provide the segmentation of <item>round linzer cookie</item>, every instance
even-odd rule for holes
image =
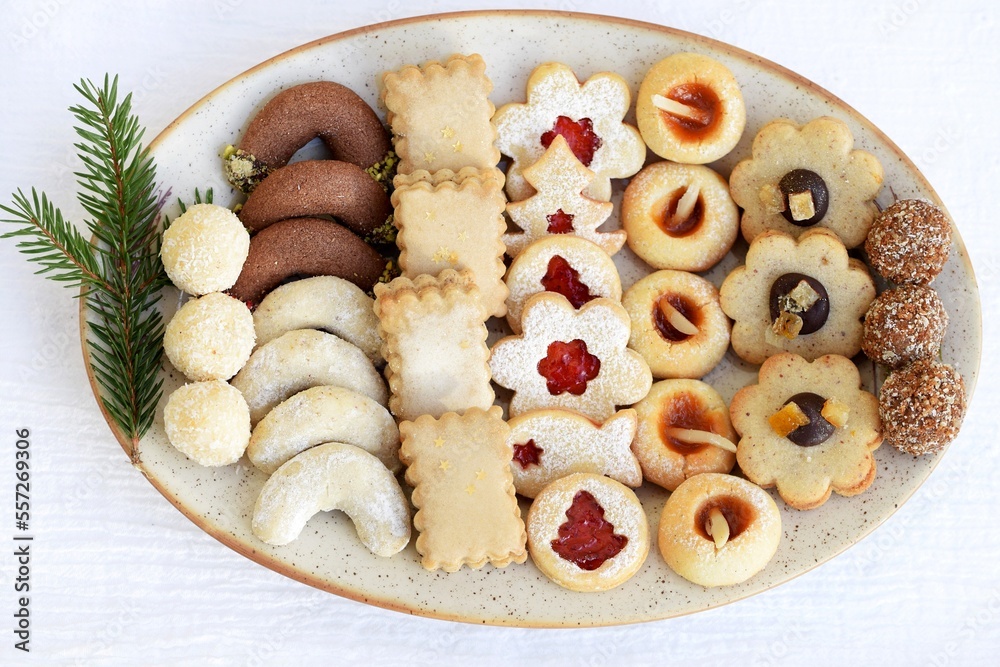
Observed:
[[[767,492],[746,480],[725,474],[707,473],[692,477],[681,484],[668,498],[661,515],[658,533],[658,548],[672,570],[689,581],[707,587],[733,585],[747,580],[762,570],[775,554],[782,534],[780,514],[776,504]]]
[[[526,521],[528,548],[533,561],[542,573],[559,585],[574,591],[589,592],[609,590],[624,583],[641,568],[648,554],[650,543],[646,514],[634,492],[619,482],[599,475],[584,473],[576,473],[554,481],[542,490],[531,505]]]
[[[632,178],[625,191],[621,209],[622,225],[626,232],[628,245],[639,257],[654,268],[690,271],[704,271],[712,267],[727,254],[735,241],[739,228],[739,212],[730,195],[728,184],[719,174],[704,166],[659,162],[649,165]]]
[[[334,82],[318,81],[295,86],[277,94],[252,119],[238,147],[227,149],[224,160],[227,177],[236,188],[248,194],[274,170],[285,165],[297,150],[316,137],[321,138],[337,160],[351,163],[364,170],[371,169],[373,178],[380,175],[391,149],[388,133],[375,112],[352,90]]]
[[[729,153],[737,144],[744,130],[746,117],[744,102],[737,82],[731,71],[718,61],[704,55],[692,53],[677,53],[658,62],[647,73],[640,86],[636,102],[636,116],[642,138],[653,152],[666,159],[681,163],[702,164],[715,161]]]
[[[731,173],[729,181],[733,200],[744,210],[741,225],[744,237],[749,243],[766,230],[777,230],[797,238],[811,228],[825,228],[836,234],[847,248],[853,248],[863,244],[878,210],[874,200],[881,187],[884,176],[882,165],[872,154],[854,148],[854,139],[847,125],[835,118],[819,117],[802,126],[786,119],[774,120],[762,128],[754,139],[751,157],[738,163]]]

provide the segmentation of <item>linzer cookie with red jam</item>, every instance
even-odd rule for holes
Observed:
[[[735,462],[737,436],[730,421],[728,408],[718,392],[705,382],[689,379],[672,379],[655,383],[646,397],[634,406],[638,417],[638,429],[632,448],[642,468],[644,478],[672,492],[686,479],[704,473],[729,473]]]
[[[732,171],[729,182],[733,199],[744,211],[741,224],[743,236],[750,242],[766,230],[777,230],[796,237],[815,227],[828,229],[837,235],[846,247],[853,248],[863,244],[878,210],[874,202],[883,182],[883,169],[877,158],[865,151],[854,149],[854,139],[847,125],[835,118],[819,117],[802,126],[786,119],[778,119],[767,124],[754,139],[751,158],[741,161]]]
[[[635,283],[624,295],[623,304],[629,314],[632,323],[629,347],[644,357],[655,378],[676,377],[700,378],[710,372],[723,358],[729,346],[730,324],[720,306],[718,291],[710,282],[694,274],[681,271],[663,270],[649,275]]]
[[[647,73],[640,86],[636,103],[636,116],[642,138],[653,152],[669,160],[682,163],[701,164],[712,162],[728,154],[739,141],[745,126],[745,107],[738,83],[732,73],[721,63],[704,55],[692,53],[677,53],[658,62]]]
[[[522,315],[522,335],[505,337],[494,345],[490,364],[495,382],[514,391],[508,411],[512,417],[527,411],[542,408],[562,408],[574,410],[602,423],[613,414],[617,405],[630,405],[645,396],[651,385],[651,375],[648,366],[639,354],[627,348],[630,327],[628,314],[620,304],[605,298],[593,299],[578,310],[561,294],[545,292],[533,296],[526,302]]]
[[[550,482],[573,473],[584,472],[608,476],[630,487],[638,487],[642,482],[642,473],[638,462],[630,450],[630,445],[635,435],[637,422],[636,411],[628,409],[618,412],[602,424],[596,424],[585,416],[569,410],[553,409],[542,409],[527,412],[511,419],[509,440],[514,451],[511,467],[517,493],[532,499]]]
[[[825,503],[832,491],[844,496],[855,496],[867,489],[876,477],[876,462],[872,453],[883,440],[878,399],[862,389],[859,371],[850,359],[836,355],[825,355],[811,362],[796,354],[782,353],[768,358],[760,368],[758,383],[738,390],[730,405],[732,424],[741,436],[737,451],[737,462],[748,479],[764,488],[775,487],[784,501],[796,509],[812,509]]]
[[[731,340],[735,353],[749,363],[760,364],[768,357],[783,351],[792,352],[811,360],[825,354],[838,354],[851,358],[861,350],[863,327],[861,319],[875,298],[875,286],[863,262],[848,257],[847,250],[834,233],[817,227],[808,231],[797,240],[781,232],[768,231],[756,238],[749,248],[744,266],[737,267],[727,276],[720,289],[721,309],[734,321]]]
[[[525,199],[532,194],[532,188],[521,172],[539,159],[557,135],[563,135],[578,160],[596,175],[586,192],[587,196],[608,202],[611,194],[610,178],[627,178],[639,171],[645,159],[645,146],[637,129],[622,122],[630,106],[631,94],[627,82],[616,74],[605,72],[596,74],[582,83],[567,65],[552,62],[540,65],[531,73],[526,88],[527,102],[506,104],[492,117],[498,133],[496,144],[502,153],[511,157],[513,161],[507,174],[507,193],[511,202]]]
[[[595,474],[577,473],[559,479],[546,486],[533,501],[527,517],[528,545],[534,564],[552,581],[570,590],[585,592],[605,591],[621,585],[641,569],[648,554],[650,543],[646,514],[634,492],[615,480]]]
[[[509,291],[507,321],[515,333],[521,333],[520,321],[523,305],[530,296],[545,291],[559,293],[566,297],[574,307],[578,308],[595,298],[604,297],[619,302],[622,295],[621,281],[615,264],[600,247],[585,239],[566,235],[551,235],[534,242],[518,255],[508,270],[505,281]]]
[[[593,199],[582,193],[596,176],[575,157],[564,137],[558,134],[537,162],[523,170],[523,177],[534,189],[534,194],[526,199],[507,204],[507,212],[522,232],[504,234],[504,241],[509,255],[515,257],[535,240],[551,235],[571,235],[589,240],[600,246],[610,256],[619,251],[626,239],[625,231],[598,232],[596,228],[604,223],[613,211],[613,203]]]
[[[476,570],[489,562],[500,568],[512,562],[522,563],[527,559],[525,526],[516,500],[510,465],[513,452],[508,440],[509,428],[502,418],[501,408],[495,406],[486,411],[472,407],[463,414],[447,413],[438,420],[428,415],[400,424],[401,438],[400,458],[407,467],[405,479],[413,487],[412,502],[417,509],[413,526],[420,532],[415,545],[425,569],[455,572],[465,564]]]

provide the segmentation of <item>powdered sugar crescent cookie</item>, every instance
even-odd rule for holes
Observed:
[[[485,61],[477,54],[466,56],[455,54],[442,63],[433,60],[420,67],[410,65],[384,75],[382,100],[388,111],[387,118],[393,132],[395,150],[400,159],[396,173],[405,175],[420,169],[434,172],[443,169],[459,170],[468,166],[483,170],[494,168],[501,157],[494,145],[496,131],[491,121],[495,108],[488,97],[494,87],[485,73]]]
[[[356,447],[340,443],[327,443],[302,452],[280,467],[265,483],[255,504],[251,526],[255,535],[267,544],[282,546],[296,539],[310,518],[319,512],[342,510],[353,521],[360,540],[372,553],[384,557],[392,556],[402,550],[410,540],[410,522],[409,505],[394,475],[374,456]]]
[[[625,582],[641,569],[648,554],[650,543],[646,514],[634,492],[619,482],[603,476],[585,473],[576,473],[552,482],[539,493],[532,504],[527,517],[528,543],[533,562],[549,579],[570,590],[588,592],[609,590]]]
[[[250,410],[252,422],[256,424],[273,408],[291,396],[310,387],[326,385],[343,387],[365,395],[384,406],[389,398],[384,382],[372,363],[360,349],[331,334],[313,330],[293,330],[254,350],[247,363],[230,383],[244,395]]]
[[[258,346],[265,344],[289,331],[297,329],[317,329],[331,333],[357,346],[377,365],[382,365],[383,361],[379,349],[382,343],[377,330],[377,320],[373,311],[374,300],[350,281],[334,276],[317,276],[296,281],[277,287],[265,297],[253,312],[253,320]]]
[[[652,382],[649,368],[639,354],[627,348],[630,327],[628,315],[623,307],[610,299],[599,298],[586,303],[578,310],[561,294],[545,292],[533,296],[526,302],[522,314],[522,335],[503,338],[493,346],[490,364],[495,382],[514,391],[509,410],[511,417],[537,408],[562,408],[574,410],[602,423],[614,414],[616,405],[630,405],[645,396]]]
[[[476,570],[489,562],[500,568],[512,562],[523,563],[527,558],[525,528],[515,496],[510,467],[512,449],[508,442],[509,428],[502,418],[502,409],[495,406],[487,410],[471,408],[461,415],[449,412],[437,420],[428,415],[399,424],[402,440],[399,457],[407,467],[405,479],[413,487],[412,502],[417,509],[413,526],[420,532],[415,545],[425,569],[455,572],[465,564]]]
[[[422,415],[440,416],[447,412],[460,412],[473,407],[488,409],[496,398],[490,384],[489,351],[485,343],[488,333],[485,323],[488,316],[470,272],[445,270],[437,278],[425,274],[413,280],[404,277],[376,286],[375,313],[379,320],[379,332],[384,341],[382,352],[387,362],[387,374],[391,391],[390,410],[397,418],[413,420]]]
[[[741,161],[732,171],[729,182],[733,199],[744,210],[741,225],[744,238],[751,241],[766,230],[776,230],[797,237],[815,226],[828,229],[837,235],[848,249],[863,244],[878,210],[874,202],[883,182],[883,169],[876,157],[864,151],[853,149],[854,139],[847,125],[835,118],[819,117],[802,126],[786,119],[778,119],[765,125],[754,139],[751,158]]]
[[[728,473],[734,466],[737,436],[731,424],[727,405],[715,389],[702,381],[689,379],[671,379],[655,383],[646,397],[634,406],[638,416],[638,429],[632,448],[641,465],[644,478],[672,492],[686,479],[702,473]]]
[[[669,497],[662,512],[658,530],[658,544],[660,552],[672,570],[689,581],[705,587],[732,585],[745,581],[762,570],[775,554],[782,534],[780,511],[769,494],[756,485],[734,476],[707,472],[686,480]]]
[[[294,456],[316,445],[328,442],[338,442],[358,447],[374,455],[393,473],[401,468],[398,458],[399,434],[395,421],[385,407],[368,397],[343,387],[319,386],[299,392],[270,411],[254,428],[247,449],[247,457],[261,471],[270,474]]]
[[[611,193],[610,178],[627,178],[640,169],[645,159],[646,147],[637,129],[622,122],[630,106],[631,94],[627,82],[616,74],[606,72],[598,73],[581,83],[569,67],[560,63],[551,62],[537,66],[526,83],[526,103],[511,103],[499,108],[493,118],[497,133],[496,144],[502,153],[511,157],[513,162],[507,174],[507,193],[511,201],[523,200],[532,194],[531,186],[524,179],[522,171],[537,161],[556,135],[566,136],[580,162],[597,175],[585,193],[594,199],[609,201]]]
[[[796,354],[782,353],[768,358],[760,368],[758,383],[738,390],[731,403],[730,409],[733,426],[741,434],[737,454],[739,466],[748,479],[765,488],[775,486],[784,501],[796,509],[811,509],[823,504],[833,491],[845,496],[860,494],[870,486],[876,474],[876,463],[872,452],[883,442],[878,399],[862,389],[859,371],[850,359],[836,355],[825,355],[811,362]]]
[[[594,181],[595,174],[577,159],[563,136],[557,134],[538,161],[523,170],[523,177],[534,189],[534,194],[527,198],[507,205],[507,213],[522,232],[505,234],[503,240],[509,255],[515,257],[534,241],[552,234],[577,236],[595,242],[609,255],[616,254],[626,240],[625,231],[597,232],[596,228],[604,223],[613,211],[613,203],[593,199],[583,194],[584,189]]]
[[[643,139],[653,152],[666,159],[681,163],[704,164],[722,158],[736,146],[744,130],[746,117],[745,108],[739,86],[731,71],[715,59],[697,53],[676,53],[653,65],[641,83],[636,102],[637,123]]]
[[[642,483],[642,472],[630,446],[635,435],[637,418],[634,410],[621,410],[602,424],[596,424],[588,418],[572,411],[555,409],[542,409],[524,413],[509,420],[510,434],[508,441],[513,447],[514,453],[511,465],[515,487],[518,493],[532,499],[550,482],[573,473],[582,472],[604,475],[634,488]]]
[[[631,319],[630,348],[637,351],[649,365],[654,377],[682,377],[697,378],[706,375],[721,361],[729,346],[730,324],[719,304],[719,294],[713,284],[697,275],[681,271],[663,270],[646,276],[627,290],[623,298],[623,304]]]
[[[505,280],[509,291],[507,321],[515,333],[521,332],[520,319],[524,303],[532,295],[546,291],[559,293],[566,297],[574,307],[579,307],[595,298],[603,297],[616,301],[621,301],[622,289],[617,268],[612,260],[600,247],[585,239],[566,235],[545,236],[533,243],[517,256],[508,270]]]
[[[494,170],[484,171],[462,170],[455,177],[461,180],[409,179],[397,187],[392,196],[395,212],[394,223],[399,230],[396,241],[400,250],[399,263],[403,276],[413,279],[422,274],[436,275],[447,269],[471,271],[489,315],[501,317],[506,313],[507,288],[502,280],[505,269],[503,262],[505,247],[501,239],[506,226],[503,216],[505,200]]]
[[[739,227],[739,212],[729,193],[728,183],[709,167],[663,162],[651,163],[630,180],[622,202],[621,216],[629,247],[642,259],[655,268],[691,271],[703,271],[712,267],[728,253],[736,238]]]
[[[797,239],[778,231],[768,231],[756,238],[748,250],[745,265],[736,268],[728,275],[720,289],[721,308],[734,322],[731,339],[735,353],[750,363],[759,364],[771,355],[788,350],[812,360],[824,354],[836,354],[851,357],[860,352],[863,332],[862,318],[875,297],[875,287],[866,267],[858,260],[848,257],[847,251],[836,235],[825,229],[817,228],[808,231]]]

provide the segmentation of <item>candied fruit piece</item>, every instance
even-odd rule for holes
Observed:
[[[769,417],[768,421],[774,432],[783,437],[787,436],[799,427],[804,426],[810,423],[809,419],[799,406],[794,401],[786,404],[783,408]]]
[[[821,416],[837,428],[843,427],[847,422],[849,416],[850,410],[848,405],[834,398],[828,398],[821,409]]]

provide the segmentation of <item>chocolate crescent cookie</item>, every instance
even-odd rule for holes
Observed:
[[[231,184],[247,194],[272,171],[285,165],[296,151],[315,137],[320,137],[332,152],[334,159],[351,163],[365,170],[384,160],[391,149],[390,138],[380,119],[366,102],[350,89],[334,82],[320,81],[303,84],[283,91],[269,101],[251,121],[239,146],[225,156],[226,171]]]
[[[377,252],[348,230],[334,222],[318,218],[305,217],[285,220],[274,224],[252,237],[248,256],[237,282],[229,291],[232,296],[245,302],[257,303],[270,291],[289,278],[300,276],[333,275],[351,281],[365,291],[370,291],[385,269],[385,261]]]
[[[386,191],[362,169],[353,164],[334,160],[314,160],[293,163],[276,170],[254,190],[239,213],[240,220],[253,232],[261,230],[278,221],[291,218],[330,214],[345,226],[361,236],[367,235],[386,222],[393,209]]]

